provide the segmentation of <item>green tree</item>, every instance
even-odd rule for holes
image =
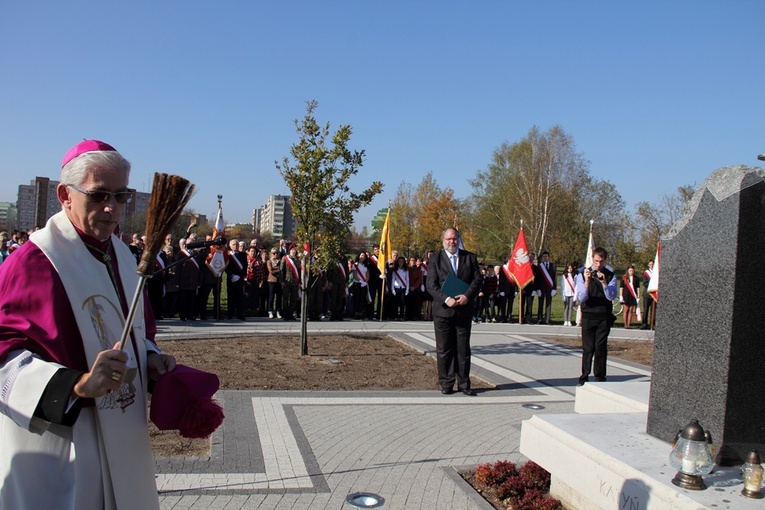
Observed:
[[[529,250],[537,252],[548,250],[557,262],[580,260],[584,257],[589,230],[589,220],[595,220],[594,234],[598,243],[612,250],[616,243],[606,238],[614,235],[614,229],[623,230],[624,204],[612,183],[593,178],[589,172],[589,162],[576,149],[574,139],[559,126],[555,126],[544,133],[534,126],[521,141],[512,144],[505,142],[495,150],[488,166],[469,181],[474,191],[465,204],[465,227],[471,231],[482,251],[481,255],[490,259],[505,260],[513,246],[522,222]]]
[[[249,248],[249,241],[255,237],[252,231],[251,225],[246,223],[241,223],[226,227],[226,238],[230,240],[235,238],[239,241],[245,241]]]
[[[296,221],[296,238],[301,243],[309,243],[316,261],[304,256],[303,265],[303,292],[306,293],[307,274],[311,272],[313,264],[318,268],[326,269],[336,262],[345,240],[349,236],[354,215],[361,206],[368,205],[376,195],[382,191],[383,183],[376,181],[360,193],[351,192],[348,180],[357,173],[363,164],[364,151],[353,151],[347,147],[352,133],[351,125],[341,125],[326,144],[331,132],[329,122],[323,127],[318,124],[313,114],[318,105],[316,100],[307,101],[307,112],[302,121],[295,120],[299,141],[290,147],[291,162],[290,157],[284,157],[281,163],[276,162],[276,167],[290,190],[293,215]],[[301,355],[307,354],[307,299],[303,299],[301,306]]]

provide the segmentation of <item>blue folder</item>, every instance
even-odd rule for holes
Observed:
[[[464,294],[469,289],[469,284],[458,278],[457,276],[450,272],[447,276],[441,287],[441,291],[448,296],[453,298],[459,295]]]

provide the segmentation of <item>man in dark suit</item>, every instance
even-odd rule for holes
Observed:
[[[617,295],[617,279],[611,268],[605,264],[607,256],[606,249],[597,246],[593,251],[591,268],[585,267],[582,273],[577,276],[575,284],[576,298],[582,305],[581,331],[583,355],[582,362],[582,372],[577,385],[582,387],[588,380],[591,371],[598,382],[606,381],[608,336],[615,320],[612,310],[612,302]]]
[[[651,329],[653,325],[652,317],[655,312],[655,301],[648,292],[648,289],[653,271],[654,261],[650,260],[648,263],[648,267],[643,273],[644,278],[643,279],[644,286],[643,297],[643,313],[641,330]]]
[[[433,315],[437,355],[437,363],[439,383],[443,394],[454,394],[455,377],[460,391],[469,396],[474,396],[475,392],[470,388],[470,347],[471,319],[474,300],[481,288],[482,278],[475,254],[459,249],[459,232],[453,228],[447,228],[442,234],[443,249],[431,256],[428,266],[427,290],[433,298]],[[440,290],[450,272],[469,286],[464,293],[451,297]]]
[[[541,295],[541,290],[539,289],[540,279],[539,268],[536,262],[536,253],[530,252],[529,256],[533,277],[532,281],[524,287],[522,291],[523,317],[522,322],[529,324],[534,324],[533,313],[533,307],[534,299],[537,295]]]
[[[195,311],[196,298],[200,277],[200,268],[204,263],[197,254],[192,253],[186,249],[186,245],[187,239],[180,239],[179,244],[180,249],[175,261],[184,260],[177,267],[176,271],[178,275],[179,287],[179,316],[182,321],[191,320],[196,320]],[[191,234],[188,238],[189,243],[196,242],[196,234]]]
[[[225,271],[227,275],[227,297],[228,301],[227,318],[232,319],[236,316],[240,320],[245,320],[244,311],[244,277],[246,276],[247,264],[246,254],[242,251],[238,251],[239,243],[237,239],[233,239],[229,241],[229,261],[226,267]]]
[[[498,289],[501,300],[501,309],[500,307],[501,322],[506,323],[512,322],[513,309],[515,296],[517,289],[513,280],[507,276],[507,274],[503,267],[497,266],[499,269],[499,287]]]
[[[537,319],[539,324],[550,324],[550,320],[552,299],[557,293],[556,271],[555,266],[550,260],[548,251],[546,251],[541,254],[537,274],[540,278],[535,278],[536,283],[538,279],[538,289],[540,292],[537,314]]]

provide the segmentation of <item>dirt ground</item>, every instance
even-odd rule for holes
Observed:
[[[257,336],[228,339],[162,341],[159,347],[175,356],[178,361],[219,375],[222,390],[311,390],[315,391],[390,390],[401,391],[434,390],[438,389],[435,360],[387,336],[343,335],[310,335],[307,356],[299,356],[299,336]],[[188,440],[180,437],[176,431],[160,431],[150,424],[150,433],[154,456],[209,456],[209,440]],[[608,343],[610,356],[648,365],[652,363],[653,344],[649,342],[621,342],[613,341]],[[579,340],[567,338],[549,338],[549,340],[579,348]],[[488,388],[493,387],[482,380],[472,379],[471,383],[474,388]]]

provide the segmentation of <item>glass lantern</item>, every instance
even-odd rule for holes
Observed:
[[[760,491],[762,483],[764,470],[760,463],[760,458],[757,450],[751,450],[748,455],[745,464],[741,467],[744,484],[744,488],[741,493],[747,497],[754,499],[762,499],[763,495]]]
[[[692,490],[702,490],[706,489],[702,476],[711,472],[714,466],[714,462],[703,429],[696,420],[692,420],[682,431],[669,457],[670,465],[679,472],[672,478],[672,483],[682,488]]]

